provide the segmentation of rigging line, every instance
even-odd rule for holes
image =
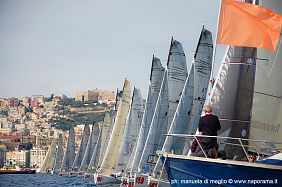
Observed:
[[[219,5],[219,10],[217,20],[217,25],[216,29],[217,27],[215,38],[213,48],[214,46],[213,51],[213,56],[212,61],[211,74],[209,83],[208,96],[207,100],[210,104],[211,100],[211,93],[213,85],[214,75],[214,67],[216,54],[217,44],[217,35],[219,23],[221,12],[222,4],[222,0],[220,0]]]
[[[281,96],[278,96],[274,95],[261,92],[254,91],[254,93],[255,93],[267,96],[276,98],[281,99]]]
[[[270,73],[271,74],[275,64],[277,62],[277,58],[280,50],[281,44],[281,32],[280,35],[279,46],[276,54],[271,68],[268,74],[268,78],[270,77]]]

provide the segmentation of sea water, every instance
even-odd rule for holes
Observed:
[[[71,187],[78,186],[84,187],[91,186],[97,186],[95,185],[94,184],[94,179],[89,179],[87,180],[82,177],[84,176],[72,176],[70,177],[66,176],[62,176],[47,174],[2,174],[4,175],[0,175],[0,187],[31,187],[35,186],[46,187],[50,187],[73,186]]]

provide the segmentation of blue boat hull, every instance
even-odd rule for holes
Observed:
[[[210,186],[218,186],[216,185],[225,186],[282,186],[282,166],[273,166],[269,165],[236,161],[213,159],[195,157],[172,155],[168,154],[166,157],[162,156],[161,157],[162,162],[165,163],[165,168],[168,175],[168,179],[173,187],[191,186],[201,186],[205,185]]]

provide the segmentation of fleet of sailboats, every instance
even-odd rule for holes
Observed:
[[[184,179],[190,180],[203,179],[227,179],[233,174],[239,179],[246,175],[243,170],[248,167],[250,171],[269,177],[271,173],[281,176],[281,166],[268,166],[267,162],[257,163],[241,162],[249,161],[248,151],[263,155],[270,154],[269,150],[282,150],[281,144],[274,144],[282,141],[281,137],[282,106],[281,102],[282,86],[277,86],[282,80],[280,74],[282,69],[281,60],[281,53],[279,49],[274,55],[264,50],[250,47],[243,47],[229,46],[226,52],[210,94],[207,95],[212,75],[213,44],[211,32],[203,27],[199,39],[195,54],[191,64],[187,64],[183,48],[181,43],[172,38],[169,50],[168,60],[165,69],[157,57],[153,56],[147,99],[144,105],[140,90],[134,87],[132,95],[129,81],[125,79],[122,91],[117,90],[115,106],[113,110],[105,112],[103,124],[93,123],[91,133],[89,125],[85,125],[78,150],[75,155],[74,128],[70,127],[66,146],[63,152],[63,144],[62,133],[58,138],[53,140],[41,169],[42,173],[53,168],[53,173],[81,172],[86,173],[92,173],[94,177],[94,183],[99,185],[104,184],[121,183],[121,186],[180,186],[176,183]],[[220,142],[219,147],[226,155],[227,160],[224,160],[187,156],[193,139],[196,133],[199,120],[205,103],[212,105],[214,113],[219,117],[222,128],[219,132]],[[225,173],[219,173],[214,170],[218,166],[222,167]],[[260,2],[273,9],[272,5],[265,1]],[[260,139],[265,136],[264,141],[253,141],[253,139]],[[247,178],[257,177],[257,174],[251,174]]]

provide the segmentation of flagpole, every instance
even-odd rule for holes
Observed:
[[[208,101],[210,104],[211,98],[211,93],[213,85],[214,75],[214,67],[216,54],[217,44],[217,34],[218,30],[219,22],[221,11],[222,0],[220,0],[219,3],[219,11],[217,19],[217,23],[216,32],[214,43],[213,54],[212,60],[211,75],[209,85],[210,83],[209,87],[208,96]]]

